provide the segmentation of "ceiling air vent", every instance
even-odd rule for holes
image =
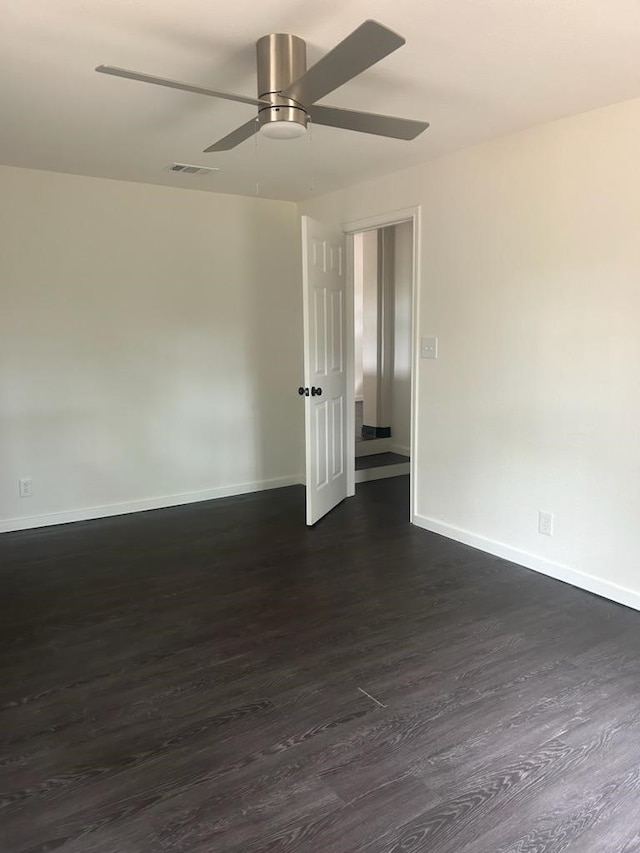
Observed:
[[[180,163],[173,163],[168,166],[169,171],[193,175],[205,175],[219,171],[219,169],[214,167],[201,166],[197,165]]]

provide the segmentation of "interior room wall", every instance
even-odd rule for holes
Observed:
[[[356,401],[363,401],[363,335],[364,331],[363,324],[363,265],[364,261],[363,248],[363,233],[357,233],[353,239],[354,265],[353,269],[354,289],[353,309],[354,313],[354,390]]]
[[[300,232],[295,204],[2,167],[0,184],[0,531],[219,496],[300,481],[303,455],[303,408],[296,392],[302,374],[301,343]],[[33,497],[18,497],[18,479],[32,478]]]
[[[377,230],[378,238],[378,350],[378,408],[377,425],[391,431],[393,417],[392,412],[394,368],[394,317],[395,285],[395,236],[393,228],[382,228]]]
[[[394,347],[392,397],[391,411],[392,415],[391,432],[393,452],[409,455],[410,451],[411,397],[411,353],[412,307],[413,245],[413,226],[411,221],[392,226],[394,237],[394,328],[393,341]]]
[[[640,520],[640,467],[638,367],[640,360],[640,173],[636,161],[640,132],[640,100],[634,100],[544,125],[305,203],[301,212],[340,224],[417,205],[422,207],[418,334],[439,336],[439,359],[417,361],[417,417],[415,473],[416,523],[640,609],[638,524]],[[538,533],[538,510],[554,513],[553,536]]]
[[[385,426],[379,420],[379,345],[378,341],[379,311],[378,258],[378,231],[367,231],[360,235],[362,246],[362,281],[363,303],[362,315],[363,331],[362,344],[363,406],[363,424],[371,427]]]

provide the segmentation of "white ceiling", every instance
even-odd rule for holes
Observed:
[[[636,0],[393,0],[250,0],[3,0],[0,40],[0,163],[42,169],[239,194],[265,197],[297,200],[395,170],[520,129],[640,95],[640,3]],[[255,40],[268,32],[292,32],[307,40],[309,66],[367,18],[374,18],[405,36],[408,44],[326,98],[322,103],[431,121],[431,128],[410,143],[317,126],[305,139],[289,141],[249,140],[231,152],[204,155],[201,150],[250,118],[255,108],[94,73],[94,66],[104,63],[243,94],[255,95]],[[171,161],[217,166],[220,172],[204,177],[177,175],[165,171]]]

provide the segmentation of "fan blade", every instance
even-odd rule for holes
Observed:
[[[229,134],[204,150],[205,153],[230,150],[249,138],[257,132],[258,128],[258,123],[257,118],[254,118],[237,128]]]
[[[282,96],[290,98],[307,107],[359,74],[404,44],[405,39],[373,20],[367,20],[283,91]]]
[[[310,108],[309,114],[313,123],[333,127],[399,139],[408,140],[413,139],[430,126],[427,122],[343,109],[329,106],[316,105]]]
[[[247,104],[257,106],[269,105],[269,102],[258,99],[221,91],[206,88],[159,77],[140,73],[116,67],[104,65],[99,65],[94,69],[98,72],[124,78],[189,92]]]

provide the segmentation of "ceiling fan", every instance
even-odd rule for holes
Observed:
[[[405,44],[405,39],[376,21],[367,20],[309,69],[306,68],[306,42],[295,35],[278,33],[264,36],[257,41],[257,98],[215,90],[107,65],[99,65],[95,70],[102,73],[190,92],[257,106],[258,115],[207,148],[205,152],[229,151],[258,132],[266,136],[280,139],[300,137],[306,132],[308,119],[317,124],[410,141],[430,126],[427,122],[362,112],[316,104],[322,98]]]

